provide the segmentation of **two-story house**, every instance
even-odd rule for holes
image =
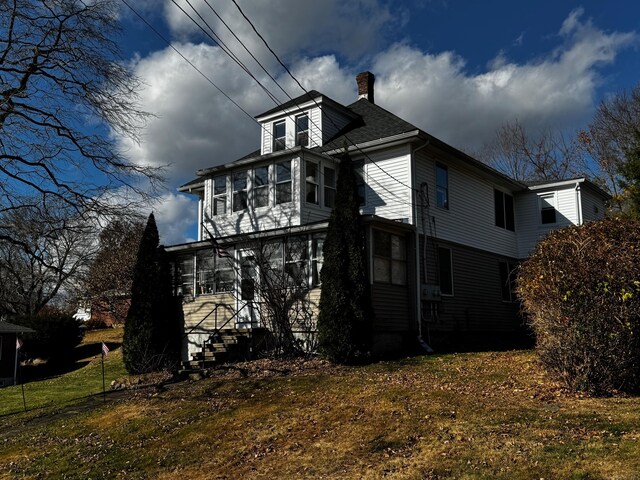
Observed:
[[[347,148],[358,173],[374,314],[373,325],[374,351],[381,352],[398,350],[422,338],[435,347],[464,340],[512,335],[522,327],[513,290],[513,269],[549,230],[603,217],[608,195],[585,178],[530,185],[517,182],[412,125],[374,103],[374,76],[367,71],[357,76],[359,98],[347,107],[314,90],[255,117],[261,125],[260,149],[234,161],[198,171],[196,179],[180,187],[180,191],[198,196],[199,241],[167,248],[176,261],[176,290],[183,298],[186,337],[184,359],[201,349],[213,330],[224,325],[250,329],[261,325],[259,303],[251,283],[256,281],[254,242],[267,239],[274,245],[275,264],[284,271],[294,262],[305,273],[309,302],[317,305],[322,261],[322,243],[335,198],[338,156]],[[289,244],[305,245],[293,254]]]

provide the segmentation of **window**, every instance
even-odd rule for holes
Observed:
[[[234,254],[233,250],[227,247],[225,249],[229,256],[222,258],[218,256],[215,260],[214,278],[215,286],[215,292],[228,292],[233,290],[234,286],[235,272],[233,260]]]
[[[356,179],[356,184],[357,192],[359,199],[359,205],[364,206],[366,202],[366,195],[364,175],[364,161],[361,160],[354,162],[354,171]]]
[[[451,249],[440,247],[438,249],[438,259],[439,281],[441,293],[443,295],[453,295],[453,278],[452,255]]]
[[[234,212],[246,209],[247,207],[247,171],[241,171],[233,174],[233,210]]]
[[[551,224],[556,223],[555,193],[545,194],[539,196],[541,217],[541,224]]]
[[[436,163],[436,200],[437,206],[443,208],[448,209],[449,207],[448,174],[448,168],[442,164]]]
[[[176,291],[177,295],[189,296],[193,295],[194,271],[194,259],[192,255],[178,257],[176,264]]]
[[[407,281],[407,271],[406,248],[405,241],[403,237],[379,230],[373,230],[374,274],[374,281],[381,283],[388,283],[396,285],[406,285]]]
[[[196,259],[196,295],[215,293],[214,271],[215,253],[212,248],[208,250],[202,250],[197,252]]]
[[[309,119],[307,113],[302,115],[298,115],[295,120],[296,124],[296,146],[302,146],[306,147],[309,143]]]
[[[213,216],[226,214],[227,208],[226,209],[227,202],[227,193],[226,176],[224,175],[214,177],[213,181],[214,185],[213,206]]]
[[[253,196],[254,204],[254,208],[264,207],[269,205],[269,166],[264,166],[262,167],[258,167],[254,169]]]
[[[290,159],[276,164],[276,204],[291,202],[292,198],[291,164]]]
[[[286,146],[286,131],[285,120],[273,123],[273,151],[278,151],[285,150]]]
[[[314,237],[312,240],[311,262],[312,272],[312,286],[319,286],[321,283],[321,279],[320,277],[323,264],[323,249],[324,237]]]
[[[302,237],[297,237],[289,238],[286,243],[286,253],[284,263],[284,269],[286,276],[286,281],[298,286],[306,286],[308,282],[307,264],[308,266],[308,246],[307,237]]]
[[[516,300],[515,288],[516,272],[516,265],[509,262],[499,262],[500,283],[502,300],[504,301],[511,302]]]
[[[336,189],[336,174],[335,169],[324,166],[324,203],[325,207],[333,208],[335,203]]]
[[[306,203],[318,204],[318,165],[312,162],[306,161]]]
[[[511,231],[515,231],[514,214],[514,204],[513,197],[510,195],[501,191],[494,189],[495,226],[507,229]]]

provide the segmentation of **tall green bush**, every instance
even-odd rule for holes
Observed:
[[[538,354],[543,365],[572,389],[598,394],[609,394],[618,390],[636,392],[640,390],[640,222],[626,219],[609,219],[553,232],[539,244],[529,259],[520,268],[517,290],[536,336]]]
[[[29,317],[20,317],[15,320],[19,325],[33,329],[36,332],[23,335],[24,343],[23,351],[29,358],[47,358],[53,361],[67,361],[73,357],[74,348],[81,342],[82,338],[81,322],[75,319],[69,314],[50,308],[45,308],[35,316]]]
[[[137,374],[175,366],[178,362],[179,348],[178,344],[180,337],[175,301],[171,291],[171,279],[170,270],[164,249],[159,248],[159,238],[154,216],[151,214],[147,222],[138,251],[133,277],[131,296],[131,304],[126,318],[123,342],[123,360],[128,373]]]
[[[320,351],[330,360],[341,363],[350,363],[362,361],[369,355],[371,344],[371,310],[366,269],[364,233],[359,212],[359,199],[353,165],[347,153],[339,163],[336,198],[329,222],[327,234],[323,248],[324,261],[321,276],[322,283],[318,322],[318,340]]]

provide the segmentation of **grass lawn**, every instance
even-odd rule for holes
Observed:
[[[565,392],[542,375],[531,351],[428,356],[355,368],[317,367],[273,374],[279,364],[265,364],[271,369],[244,376],[232,371],[197,382],[184,382],[162,391],[148,390],[93,403],[87,408],[44,409],[0,418],[0,478],[97,478],[200,479],[358,478],[431,479],[442,478],[531,479],[640,479],[640,398],[582,398]]]
[[[59,406],[79,398],[102,392],[101,352],[101,342],[104,341],[112,351],[107,356],[105,360],[105,382],[108,389],[111,381],[126,374],[122,362],[121,346],[123,329],[112,329],[88,331],[80,345],[76,348],[75,362],[68,366],[69,373],[63,374],[44,380],[27,382],[24,386],[25,401],[28,410],[54,405]],[[24,406],[21,385],[0,389],[0,416],[12,413],[24,411]]]

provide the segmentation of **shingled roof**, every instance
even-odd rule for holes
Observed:
[[[33,329],[14,324],[4,321],[0,321],[0,333],[32,333],[36,332]]]
[[[394,114],[371,102],[365,99],[360,99],[346,108],[358,115],[358,118],[341,131],[333,138],[322,146],[311,149],[315,151],[326,152],[342,148],[346,140],[349,145],[366,143],[376,140],[419,130],[418,128],[410,123],[405,121]]]

